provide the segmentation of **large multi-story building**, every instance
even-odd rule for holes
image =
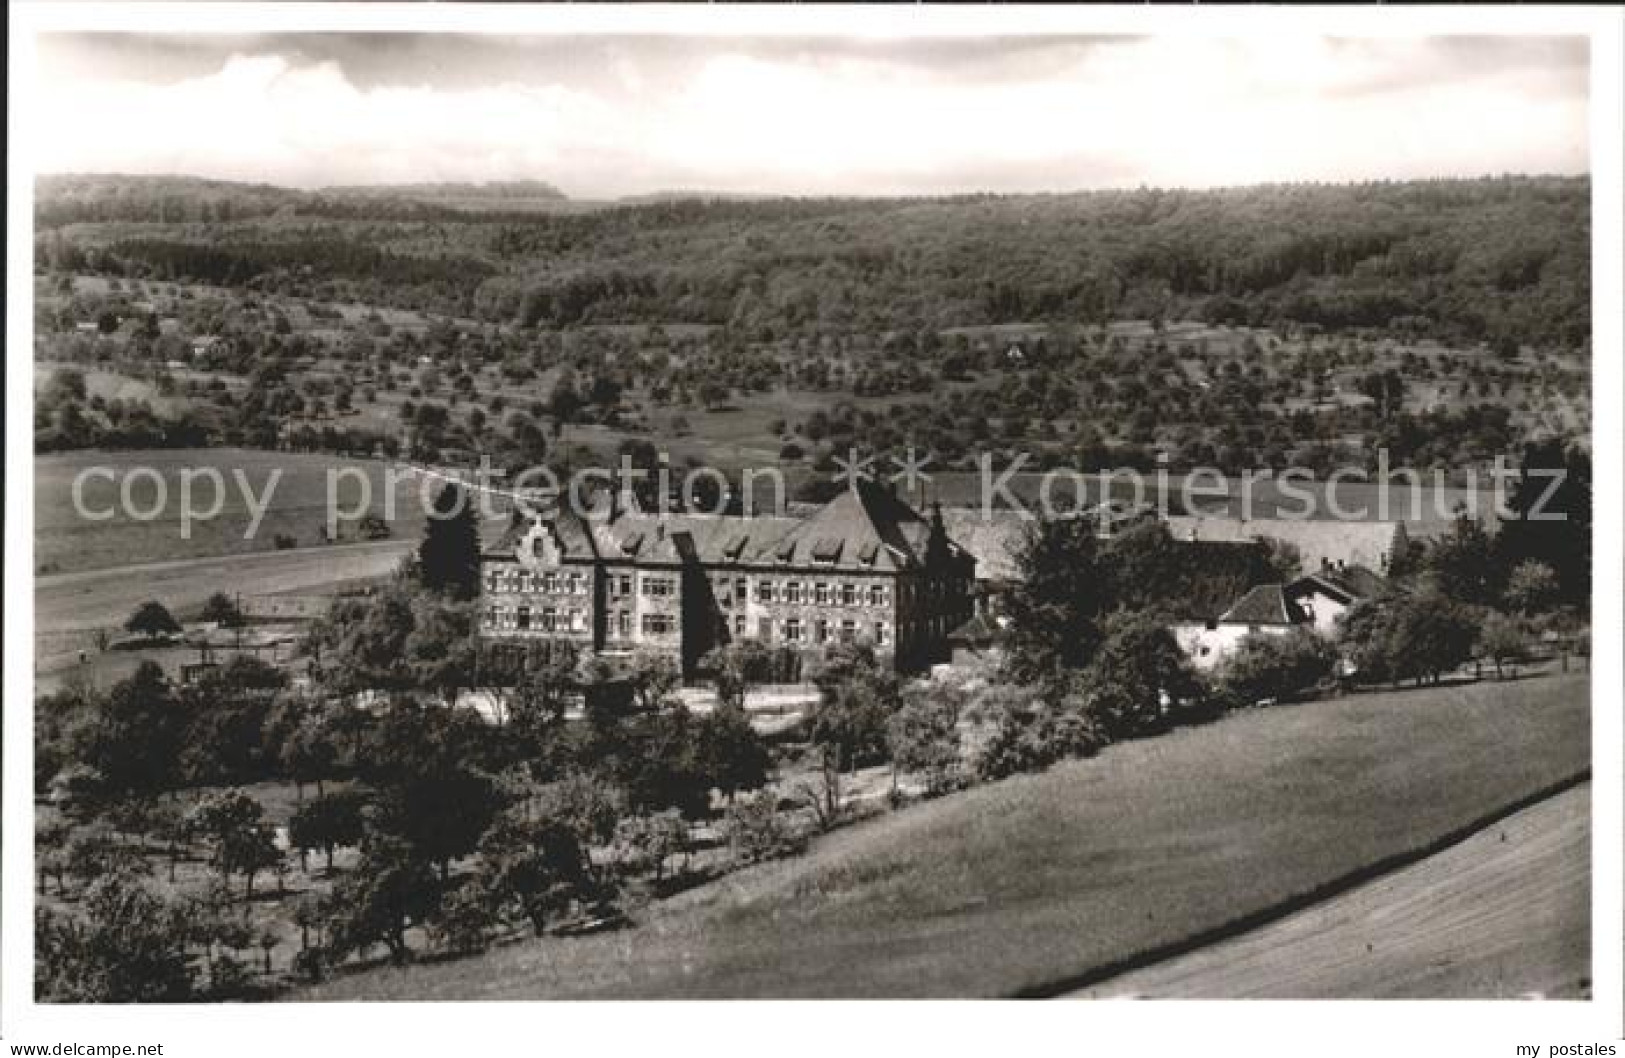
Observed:
[[[481,634],[493,639],[562,638],[610,655],[647,647],[669,652],[689,674],[702,654],[720,645],[752,640],[767,646],[816,651],[833,642],[866,642],[906,672],[947,657],[946,635],[972,614],[975,558],[948,538],[939,509],[926,519],[882,485],[861,481],[805,517],[643,512],[623,494],[604,516],[585,517],[563,509],[515,519],[500,540],[482,554]]]

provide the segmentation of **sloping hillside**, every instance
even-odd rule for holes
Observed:
[[[1039,989],[1299,898],[1359,871],[1414,851],[1584,771],[1589,765],[1588,679],[1573,675],[1354,697],[1239,714],[1213,725],[1114,747],[1098,758],[974,789],[835,833],[799,859],[744,872],[654,907],[631,932],[526,943],[473,960],[351,975],[296,995],[301,999],[528,999],[590,997],[937,997],[1011,994]]]

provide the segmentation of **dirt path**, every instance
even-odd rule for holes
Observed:
[[[1073,994],[1077,997],[1201,998],[1576,997],[1588,994],[1590,973],[1590,792],[1588,783],[1566,791],[1506,819],[1432,857],[1306,910],[1228,941],[1127,974]]]

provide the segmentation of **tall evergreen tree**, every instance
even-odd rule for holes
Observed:
[[[426,525],[425,536],[419,550],[421,581],[427,589],[459,599],[473,598],[478,592],[479,564],[479,542],[477,516],[472,502],[456,482],[448,482],[436,496]]]
[[[1499,566],[1509,570],[1529,561],[1544,563],[1555,573],[1558,584],[1557,600],[1562,603],[1583,606],[1589,601],[1591,585],[1592,471],[1590,455],[1578,448],[1565,448],[1561,441],[1554,440],[1530,445],[1523,460],[1523,474],[1507,503],[1515,515],[1504,522],[1495,542]]]

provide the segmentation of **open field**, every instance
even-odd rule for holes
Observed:
[[[53,636],[118,626],[137,604],[155,598],[173,611],[182,612],[201,603],[215,591],[267,594],[325,587],[338,582],[381,576],[391,571],[417,540],[410,539],[164,562],[35,578],[36,641],[47,654]]]
[[[1586,675],[1573,675],[1358,696],[1238,714],[1212,725],[1113,747],[1100,757],[977,788],[835,832],[799,858],[745,871],[654,906],[634,929],[616,934],[518,945],[478,959],[348,976],[295,994],[298,999],[521,999],[589,997],[812,996],[868,997],[1004,995],[1042,991],[1081,974],[1297,900],[1376,864],[1413,853],[1508,806],[1580,774],[1589,764],[1589,687]]]
[[[339,514],[361,509],[359,475],[367,477],[373,513],[385,515],[385,462],[285,452],[222,448],[107,452],[87,451],[39,456],[35,461],[35,570],[43,576],[161,561],[271,551],[279,534],[292,536],[300,546],[320,543],[326,518],[329,472],[344,472],[334,479]],[[189,469],[218,471],[224,483],[218,515],[192,521],[189,539],[182,537],[181,472]],[[416,482],[403,481],[396,494],[395,519],[390,523],[396,540],[417,539],[424,519]],[[74,505],[74,480],[88,468],[106,468],[115,476],[93,475],[83,480],[83,509],[94,516],[112,510],[110,519],[85,518]],[[194,479],[191,510],[212,511],[217,496],[209,479]],[[128,475],[138,468],[152,468],[164,481],[163,507],[157,507],[160,492],[149,474]],[[249,537],[254,505],[264,503],[265,515]],[[125,480],[130,480],[128,504],[120,502]],[[346,524],[342,531],[353,535],[355,526]]]
[[[1136,997],[1220,998],[1459,997],[1577,997],[1586,993],[1590,976],[1590,790],[1584,784],[1513,815],[1446,851],[1255,931],[1107,981],[1075,994],[1081,998]]]

